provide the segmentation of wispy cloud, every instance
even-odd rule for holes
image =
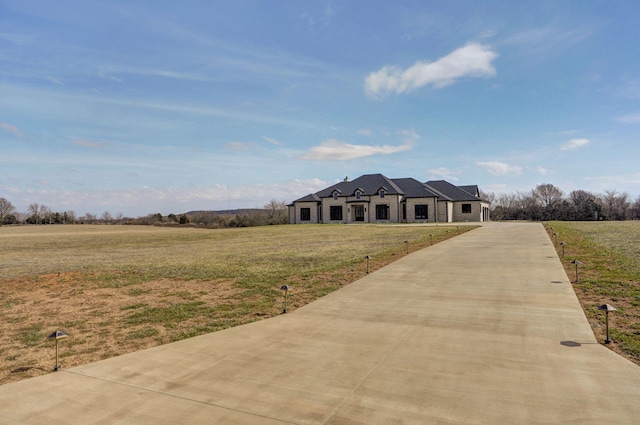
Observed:
[[[598,24],[591,22],[586,22],[581,25],[568,28],[555,25],[548,25],[543,27],[524,29],[504,40],[504,44],[521,44],[528,48],[535,47],[541,47],[545,49],[556,50],[569,48],[593,35],[598,28]]]
[[[22,137],[23,134],[17,126],[11,124],[0,122],[0,129],[1,129],[8,133],[18,136]]]
[[[477,165],[485,168],[490,174],[495,175],[520,175],[522,172],[522,167],[515,165],[510,165],[504,162],[492,161],[485,162],[479,161],[481,162],[477,162]]]
[[[459,180],[458,176],[463,173],[460,171],[451,170],[442,166],[441,168],[436,168],[428,169],[427,171],[430,176],[434,178],[441,178],[449,180],[457,181]]]
[[[496,75],[496,71],[491,62],[499,56],[490,47],[476,43],[470,43],[433,62],[418,61],[412,66],[405,70],[395,65],[388,65],[379,70],[368,75],[365,79],[365,92],[372,97],[382,97],[392,94],[400,94],[412,91],[427,85],[431,85],[436,88],[441,88],[454,83],[458,79],[465,77],[488,77]]]
[[[414,147],[415,143],[420,137],[414,130],[409,129],[406,129],[396,132],[403,137],[403,143],[399,145],[382,145],[378,146],[372,145],[359,145],[346,143],[335,139],[330,139],[323,142],[319,145],[311,148],[306,153],[301,156],[301,159],[308,160],[347,160],[366,157],[374,155],[388,155],[410,150]]]
[[[106,143],[102,142],[86,140],[82,140],[78,139],[79,140],[74,140],[72,143],[75,145],[84,147],[95,148],[102,148],[106,146]]]
[[[621,116],[615,118],[615,121],[628,124],[633,124],[640,123],[640,112],[636,112],[638,113],[634,113]]]
[[[262,138],[269,143],[276,146],[283,146],[283,143],[276,139],[264,136]]]
[[[583,138],[578,138],[574,139],[571,139],[564,143],[560,146],[560,150],[567,151],[574,150],[585,146],[589,144],[591,142],[587,139]]]
[[[247,151],[251,150],[251,145],[250,143],[242,142],[230,142],[225,144],[225,148],[229,150],[236,151]]]

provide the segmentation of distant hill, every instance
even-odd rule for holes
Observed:
[[[228,215],[236,216],[237,215],[244,215],[257,212],[263,212],[265,209],[252,208],[254,209],[239,209],[217,210],[206,210],[190,211],[183,214],[192,217],[196,215],[203,214]]]

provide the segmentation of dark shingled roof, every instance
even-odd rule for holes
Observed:
[[[341,182],[315,193],[321,198],[330,197],[337,189],[342,196],[352,196],[358,188],[361,190],[363,195],[376,195],[381,188],[385,189],[386,193],[391,195],[398,194],[403,194],[402,190],[390,179],[381,174],[371,174],[367,175],[363,175],[352,181]]]
[[[393,179],[394,183],[401,189],[403,193],[405,198],[439,197],[439,195],[425,186],[425,184],[418,181],[418,180],[411,178],[402,178],[400,179]]]
[[[381,174],[366,174],[352,181],[345,181],[337,183],[314,194],[307,195],[292,202],[321,202],[321,198],[331,198],[336,190],[340,196],[353,196],[357,190],[361,191],[363,196],[377,195],[380,189],[384,189],[388,195],[400,195],[404,198],[415,198],[436,197],[440,200],[455,201],[479,201],[479,190],[477,185],[456,186],[444,180],[432,181],[424,183],[412,178],[390,179]]]
[[[443,180],[437,181],[429,181],[425,183],[426,186],[437,191],[441,193],[446,197],[454,201],[476,201],[480,200],[480,198],[464,190],[460,187],[454,185],[448,182]],[[461,186],[464,187],[470,187],[468,186]]]
[[[294,201],[292,202],[321,202],[321,199],[315,194],[310,194]]]

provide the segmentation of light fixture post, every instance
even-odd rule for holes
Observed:
[[[282,313],[287,313],[287,297],[289,289],[289,287],[288,285],[284,285],[280,288],[284,293],[284,302],[283,309]]]
[[[599,308],[597,309],[605,311],[606,334],[606,338],[604,342],[605,344],[609,344],[612,342],[609,335],[609,326],[608,315],[610,311],[616,311],[617,309],[611,305],[609,304],[603,304],[597,307]]]

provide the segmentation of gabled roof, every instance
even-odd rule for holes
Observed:
[[[421,198],[436,197],[440,201],[480,201],[478,185],[456,186],[444,180],[430,181],[424,183],[412,178],[390,179],[381,174],[366,174],[352,181],[343,181],[322,190],[314,194],[310,194],[293,202],[321,202],[321,198],[331,198],[336,191],[339,196],[354,196],[357,190],[364,196],[376,195],[383,189],[387,195],[400,195],[404,198]]]
[[[394,183],[403,191],[405,198],[414,198],[433,197],[437,197],[440,195],[429,189],[426,185],[413,178],[401,178],[399,179],[393,179]]]
[[[480,197],[480,193],[479,190],[478,185],[467,185],[463,186],[457,186],[461,189],[477,197]]]
[[[310,194],[294,201],[293,202],[293,203],[300,202],[321,202],[321,199],[315,194]]]
[[[363,195],[377,195],[381,188],[385,188],[387,194],[393,195],[398,194],[403,194],[402,190],[390,179],[381,174],[370,174],[366,175],[363,175],[352,181],[344,181],[317,192],[316,195],[321,198],[331,197],[334,191],[338,190],[345,196],[350,196],[354,194],[357,189],[361,190]]]
[[[452,184],[444,180],[440,180],[436,181],[429,181],[424,184],[431,189],[441,193],[444,197],[448,198],[453,201],[478,201],[481,199],[479,197],[472,194],[461,188],[469,186],[465,186],[459,187]]]

